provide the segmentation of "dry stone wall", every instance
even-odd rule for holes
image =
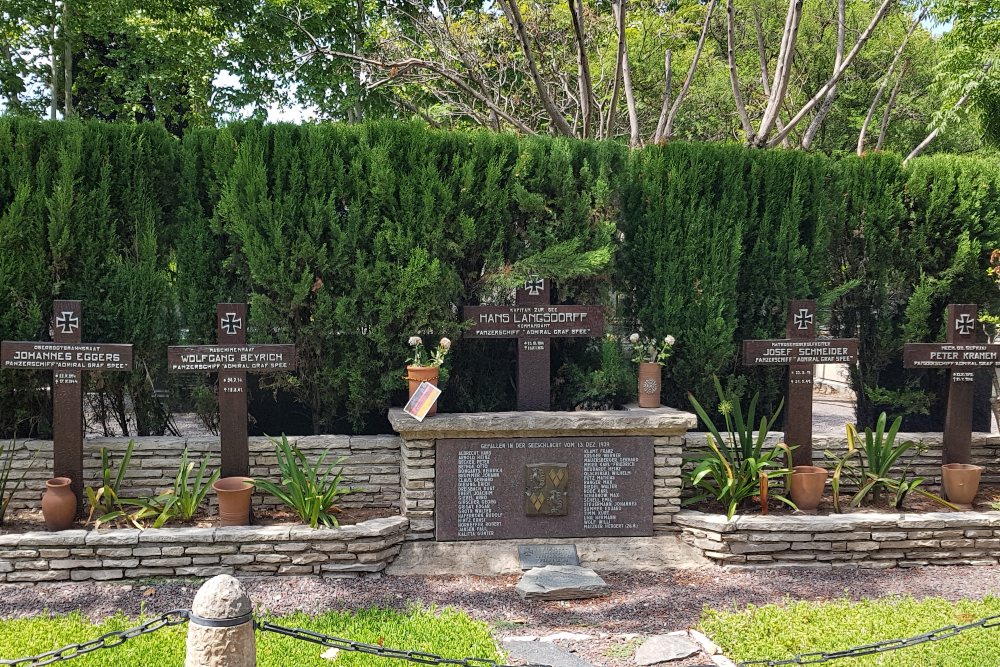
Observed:
[[[351,436],[325,435],[290,438],[310,460],[315,461],[329,448],[327,463],[344,456],[344,483],[355,491],[337,503],[344,508],[360,507],[377,508],[398,507],[400,500],[400,438],[394,435],[376,436]],[[138,437],[120,494],[124,497],[148,496],[171,486],[179,468],[182,452],[187,446],[190,459],[199,462],[205,453],[210,456],[209,471],[219,469],[219,438]],[[29,440],[17,443],[12,475],[17,478],[26,471],[24,487],[15,494],[9,509],[39,508],[46,480],[52,477],[52,441]],[[128,438],[89,438],[84,441],[84,486],[98,485],[101,478],[101,448],[107,448],[116,466],[120,462],[128,444]],[[250,475],[275,480],[280,478],[274,446],[266,437],[249,439]],[[272,507],[279,504],[275,499],[262,493],[255,493],[254,500],[255,507]],[[215,503],[214,494],[209,493],[210,502]]]
[[[680,527],[683,539],[717,564],[735,567],[846,567],[875,568],[914,567],[926,565],[997,565],[1000,560],[1000,512],[947,512],[920,514],[874,513],[822,516],[736,516],[728,521],[725,516],[685,511],[674,517],[674,523]]]
[[[73,530],[0,535],[0,582],[13,583],[132,580],[154,577],[207,577],[223,574],[255,576],[313,575],[344,578],[374,575],[381,572],[398,554],[409,523],[404,517],[388,517],[333,529],[312,529],[306,526],[229,527],[209,528],[122,529],[97,531]]]

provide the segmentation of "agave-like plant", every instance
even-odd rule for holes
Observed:
[[[97,513],[95,528],[99,528],[102,524],[112,522],[125,517],[126,513],[121,505],[118,494],[134,450],[135,442],[131,438],[113,479],[112,475],[112,463],[107,448],[101,448],[102,474],[102,484],[98,487],[89,487],[84,490],[89,502],[90,510],[87,521],[89,523]]]
[[[709,451],[701,455],[687,455],[688,459],[697,461],[695,468],[687,476],[690,485],[705,492],[686,500],[685,504],[695,503],[706,498],[713,498],[723,503],[727,510],[727,518],[732,518],[739,506],[760,492],[762,484],[770,484],[769,480],[790,475],[791,448],[782,442],[771,448],[765,448],[767,436],[783,406],[783,400],[772,417],[762,416],[755,435],[754,425],[759,394],[751,398],[745,414],[737,397],[724,391],[717,377],[713,377],[719,401],[719,409],[725,420],[726,434],[722,434],[704,408],[693,395],[688,394],[689,400],[709,432],[706,437]],[[795,505],[783,495],[769,494],[773,498],[795,509]]]
[[[914,441],[895,442],[903,417],[897,417],[886,431],[887,414],[882,412],[876,422],[876,430],[866,427],[864,440],[862,441],[854,424],[846,424],[848,450],[840,457],[827,451],[827,456],[836,462],[831,481],[835,512],[842,512],[841,487],[843,479],[850,481],[857,490],[850,498],[850,506],[857,507],[869,496],[876,502],[884,491],[892,494],[891,506],[899,510],[908,494],[914,492],[951,509],[959,509],[939,496],[919,488],[925,478],[919,477],[907,479],[910,469],[909,461],[900,461],[905,453],[919,446]],[[903,464],[897,477],[892,475],[892,469],[899,463]]]
[[[188,451],[186,447],[182,454],[181,465],[173,483],[173,487],[151,498],[121,499],[122,505],[137,506],[137,510],[129,515],[129,520],[141,529],[147,520],[153,519],[152,528],[159,528],[169,521],[176,519],[189,522],[203,502],[212,485],[219,477],[220,471],[216,470],[206,477],[207,468],[209,459],[208,455],[204,455],[196,470],[196,462],[188,460]],[[189,481],[191,472],[196,471],[193,480]]]
[[[278,465],[281,475],[281,485],[266,479],[255,479],[256,486],[277,498],[296,513],[309,527],[316,528],[321,524],[328,527],[335,527],[339,525],[334,513],[334,504],[337,499],[351,492],[350,488],[342,486],[343,466],[334,473],[334,468],[343,462],[343,456],[323,468],[329,450],[325,451],[313,465],[298,448],[289,443],[286,436],[282,435],[281,440],[271,439],[275,445]]]

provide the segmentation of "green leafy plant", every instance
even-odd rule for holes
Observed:
[[[708,452],[686,457],[697,462],[695,467],[686,477],[690,484],[703,492],[687,500],[685,505],[713,497],[726,507],[727,518],[731,518],[739,507],[759,492],[763,484],[769,487],[775,477],[787,478],[791,471],[787,464],[791,459],[791,448],[782,442],[771,448],[764,448],[767,435],[783,406],[783,401],[772,417],[761,416],[756,435],[754,429],[758,394],[752,396],[745,414],[737,396],[724,391],[717,377],[713,377],[719,401],[719,412],[724,416],[726,435],[722,434],[704,408],[693,395],[688,394],[689,400],[708,430],[707,438]],[[769,497],[774,498],[794,508],[794,504],[783,495],[768,493]]]
[[[127,516],[119,497],[119,491],[132,456],[135,444],[134,440],[130,438],[123,457],[113,477],[113,464],[107,448],[101,448],[102,476],[102,484],[97,487],[89,487],[84,490],[90,506],[87,522],[92,522],[95,513],[98,517],[95,522],[95,527],[99,528],[102,524],[115,521]]]
[[[153,519],[152,528],[158,528],[172,520],[190,521],[202,504],[212,485],[221,476],[218,470],[206,476],[209,456],[205,455],[198,466],[193,479],[189,478],[197,463],[188,460],[188,452],[186,447],[182,454],[181,466],[173,483],[172,488],[152,498],[122,499],[121,504],[139,508],[129,515],[129,520],[138,527],[144,527],[148,520]]]
[[[911,450],[922,451],[914,441],[895,442],[903,417],[897,417],[886,431],[887,415],[883,411],[877,420],[875,431],[866,426],[864,441],[861,440],[854,424],[846,424],[848,451],[840,456],[828,451],[825,455],[834,461],[835,465],[831,481],[834,508],[836,512],[842,512],[841,487],[845,479],[858,489],[850,498],[850,506],[857,507],[870,496],[877,503],[884,491],[892,495],[891,507],[899,509],[909,493],[914,492],[952,509],[958,509],[942,498],[919,487],[925,481],[921,476],[908,479],[910,464],[902,457]],[[899,474],[893,477],[892,469],[898,464],[903,464]]]
[[[34,461],[34,455],[28,464],[22,471],[20,476],[12,481],[13,465],[16,443],[16,439],[12,439],[8,447],[0,447],[0,525],[3,525],[7,510],[14,495],[21,486],[26,475]]]
[[[668,335],[661,340],[655,338],[643,337],[637,333],[632,333],[629,337],[632,353],[632,361],[637,364],[644,363],[656,363],[663,366],[672,354],[676,340],[674,336]]]
[[[323,468],[329,451],[324,451],[315,464],[311,463],[296,446],[289,443],[286,436],[282,435],[281,440],[271,439],[275,446],[278,465],[281,476],[281,485],[265,479],[255,479],[256,486],[277,498],[312,528],[316,528],[321,524],[328,527],[335,527],[340,525],[333,513],[335,500],[351,492],[349,488],[342,486],[343,466],[334,473],[334,468],[343,462],[343,456]]]

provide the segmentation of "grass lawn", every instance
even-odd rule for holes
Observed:
[[[275,623],[289,627],[299,627],[358,641],[377,644],[381,638],[386,647],[434,653],[454,658],[476,657],[499,660],[500,656],[485,623],[475,621],[459,611],[415,608],[406,613],[375,609],[352,614],[344,612],[329,612],[314,617],[298,614],[270,619]],[[77,613],[65,616],[0,621],[0,658],[11,659],[33,655],[72,643],[94,638],[106,632],[125,629],[137,625],[136,619],[118,615],[96,625]],[[184,661],[186,626],[181,624],[130,640],[116,648],[101,650],[71,661],[73,666],[136,667],[150,665],[161,667],[181,667]],[[398,667],[402,661],[374,657],[342,651],[334,663],[319,656],[326,647],[267,632],[257,631],[258,666],[263,667],[313,666],[335,664],[339,667]]]
[[[803,652],[843,650],[855,646],[884,640],[909,637],[949,625],[963,625],[986,617],[1000,614],[1000,598],[988,597],[983,600],[953,602],[933,598],[917,601],[911,598],[892,598],[854,602],[843,600],[822,603],[808,602],[790,602],[779,605],[753,606],[738,612],[707,610],[702,620],[701,629],[720,645],[727,656],[736,661],[759,659],[786,659]],[[830,664],[839,667],[879,666],[884,667],[997,667],[1000,663],[1000,627],[971,629],[951,638],[871,656],[833,660]]]

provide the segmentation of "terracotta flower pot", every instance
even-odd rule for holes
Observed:
[[[661,364],[644,362],[638,364],[638,406],[644,408],[655,408],[660,407],[662,368]]]
[[[77,511],[77,499],[71,488],[71,479],[67,477],[56,477],[46,481],[46,490],[42,496],[41,506],[45,524],[49,531],[68,530],[73,524]]]
[[[791,478],[791,485],[790,494],[792,502],[802,511],[813,511],[817,509],[822,497],[829,471],[819,466],[794,466]]]
[[[252,495],[255,489],[252,478],[243,477],[227,477],[219,479],[213,483],[213,488],[218,496],[220,517],[222,526],[234,526],[249,525],[249,514]]]
[[[406,366],[408,386],[409,391],[408,396],[411,398],[421,383],[425,381],[437,387],[439,376],[439,368],[435,366],[411,366]],[[435,403],[428,412],[428,416],[436,414],[437,410],[437,403]]]
[[[944,492],[947,500],[958,506],[971,509],[973,501],[977,493],[983,466],[958,463],[942,464],[942,475]]]

